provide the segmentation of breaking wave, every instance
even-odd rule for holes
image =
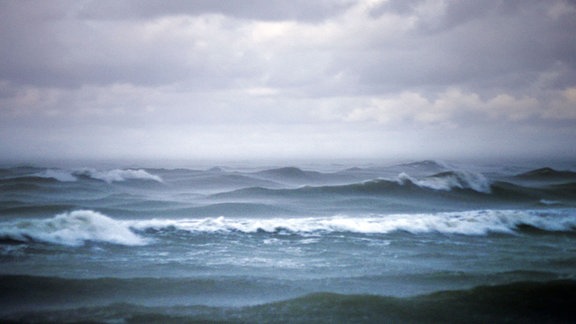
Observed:
[[[81,210],[68,213],[59,214],[52,218],[48,219],[42,219],[22,220],[11,222],[0,223],[0,239],[24,242],[40,242],[71,246],[80,246],[90,241],[116,244],[123,245],[143,245],[148,242],[143,238],[131,231],[127,223],[115,220],[97,212],[88,210]]]
[[[399,174],[398,181],[401,184],[411,183],[420,187],[428,188],[436,190],[440,190],[449,191],[455,188],[462,189],[470,189],[478,192],[490,194],[491,192],[491,183],[486,177],[481,174],[465,171],[450,171],[419,179],[415,179],[404,173]]]
[[[297,218],[227,218],[223,217],[175,220],[154,220],[133,222],[132,227],[139,230],[155,229],[153,230],[174,229],[200,233],[229,233],[233,232],[248,233],[256,233],[260,232],[271,233],[316,234],[340,232],[371,234],[383,234],[395,232],[406,232],[414,234],[427,233],[435,233],[470,235],[486,235],[490,233],[500,233],[513,234],[527,227],[534,228],[542,231],[559,232],[568,232],[576,229],[576,214],[567,210],[542,211],[491,210],[472,211],[426,214],[401,214],[360,217],[344,216]]]
[[[34,219],[0,223],[0,240],[24,242],[39,242],[69,246],[81,246],[88,242],[97,242],[131,246],[146,245],[152,241],[142,236],[159,231],[172,231],[176,230],[194,233],[222,234],[229,233],[259,233],[313,235],[336,233],[380,234],[398,232],[405,232],[413,234],[436,233],[464,235],[487,235],[491,233],[514,234],[527,229],[533,229],[545,232],[571,232],[576,230],[576,215],[572,209],[558,210],[488,210],[419,214],[372,215],[363,217],[346,216],[292,218],[229,218],[223,217],[188,219],[161,219],[121,221],[91,210],[81,210],[60,214],[48,219]]]

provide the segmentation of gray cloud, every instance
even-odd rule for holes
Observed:
[[[410,155],[414,147],[427,147],[419,155],[447,152],[472,154],[468,143],[473,143],[479,156],[505,132],[510,140],[500,145],[512,155],[549,150],[566,155],[573,153],[557,149],[576,138],[576,41],[576,3],[572,1],[452,1],[448,0],[380,1],[252,1],[247,3],[234,1],[71,1],[65,0],[25,1],[0,1],[0,102],[1,152],[21,156],[56,153],[67,156],[95,154],[142,156],[203,154],[217,156],[227,152],[232,157],[243,151],[248,155],[309,155],[355,156],[397,154]],[[533,143],[548,143],[547,148],[533,149]],[[428,139],[434,139],[435,145],[422,145]]]
[[[102,0],[88,2],[79,12],[80,17],[91,19],[125,19],[129,18],[142,19],[173,15],[185,15],[220,14],[245,19],[270,20],[295,20],[308,22],[321,21],[341,12],[350,7],[353,2],[344,0],[334,1],[325,0],[313,1],[297,0],[293,1],[273,0],[256,0],[245,2],[218,0],[149,0],[145,1],[131,0],[123,1]]]
[[[315,66],[329,62],[330,66],[324,73],[344,72],[353,74],[368,91],[395,91],[409,87],[465,85],[478,89],[510,87],[526,88],[543,73],[557,73],[556,80],[548,80],[550,87],[571,85],[575,66],[576,48],[571,31],[576,29],[575,13],[554,16],[545,12],[551,8],[538,1],[523,1],[521,6],[508,1],[479,2],[475,1],[436,2],[424,1],[400,2],[413,10],[401,10],[399,19],[414,19],[414,25],[392,39],[376,30],[368,30],[369,35],[346,34],[344,22],[340,27],[343,35],[337,42],[355,42],[352,48],[334,48],[314,49],[314,39],[300,47],[303,41],[295,36],[284,41],[293,43],[292,48],[268,48],[250,41],[248,21],[217,19],[200,23],[185,19],[153,34],[150,19],[177,14],[197,16],[207,12],[220,12],[237,18],[243,11],[267,13],[288,6],[310,14],[336,14],[324,7],[338,7],[342,12],[342,2],[318,2],[314,8],[290,2],[250,2],[254,8],[215,1],[136,1],[90,1],[82,6],[56,1],[46,3],[28,13],[29,2],[4,4],[2,30],[3,47],[0,53],[4,59],[0,65],[0,75],[11,82],[52,85],[102,84],[120,82],[150,85],[201,79],[200,84],[230,86],[231,79],[264,76],[262,52],[269,51],[273,57],[271,72],[282,68],[282,61],[294,61],[305,69],[307,62]],[[118,20],[105,22],[91,20],[82,12],[100,12],[103,18],[116,14],[123,18],[132,14],[148,20],[140,22]],[[192,29],[178,37],[171,35],[171,28]],[[429,3],[446,3],[436,8],[417,9]],[[210,28],[211,22],[218,28],[194,33],[193,29]],[[398,6],[396,1],[380,6],[386,8]],[[279,76],[273,74],[272,82],[281,82]],[[283,80],[292,74],[281,70]],[[281,34],[275,44],[284,42]],[[561,3],[574,9],[571,3]],[[357,36],[365,40],[358,43]]]
[[[438,11],[430,13],[429,17],[415,16],[415,29],[408,32],[406,37],[390,43],[384,42],[366,54],[359,63],[354,63],[356,53],[352,53],[344,59],[353,68],[363,83],[377,91],[385,91],[389,88],[393,91],[406,88],[459,86],[482,92],[507,91],[522,92],[540,82],[541,87],[562,88],[576,81],[573,77],[576,43],[570,40],[572,31],[576,30],[575,12],[564,12],[560,17],[550,14],[550,2],[526,1],[519,3],[504,1],[454,1],[438,7]],[[405,15],[413,15],[418,4],[431,3],[422,1],[414,1],[409,4],[402,2],[403,6],[411,7],[412,11],[402,10]],[[555,72],[555,78],[543,85],[540,78]],[[572,4],[564,3],[571,10],[576,9]]]

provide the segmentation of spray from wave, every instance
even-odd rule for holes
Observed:
[[[40,242],[70,246],[80,246],[90,241],[132,246],[135,245],[145,245],[147,241],[133,232],[126,223],[115,220],[97,212],[88,210],[81,210],[68,213],[61,214],[49,219],[43,219],[23,220],[12,222],[0,223],[0,239],[27,242]]]

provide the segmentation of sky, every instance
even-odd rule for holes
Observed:
[[[26,161],[80,159],[220,159],[356,158],[437,159],[507,157],[512,158],[576,158],[576,0],[317,0],[240,0],[0,0],[0,159]]]

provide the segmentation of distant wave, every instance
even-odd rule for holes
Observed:
[[[432,176],[419,179],[412,177],[405,173],[400,173],[396,180],[377,179],[342,185],[305,186],[293,189],[274,189],[262,187],[257,187],[245,188],[232,191],[215,194],[214,197],[246,197],[279,196],[283,198],[300,195],[305,198],[325,194],[354,196],[359,195],[400,195],[406,198],[412,197],[417,198],[422,198],[425,190],[429,192],[438,191],[468,190],[483,194],[488,194],[492,193],[492,185],[490,181],[482,175],[469,172],[457,171],[459,172],[445,172]]]
[[[77,181],[79,176],[84,176],[110,183],[136,179],[141,180],[148,180],[160,182],[163,182],[162,178],[156,175],[151,174],[142,169],[123,169],[101,170],[88,168],[72,171],[56,169],[48,169],[34,174],[33,176],[44,178],[48,178],[57,180],[61,182],[72,182]]]
[[[414,170],[435,170],[437,171],[450,169],[450,167],[445,163],[440,161],[430,160],[422,160],[424,161],[419,161],[400,164],[395,166],[396,167],[413,169]]]
[[[576,180],[576,172],[568,171],[559,171],[549,167],[544,167],[520,174],[516,175],[515,177],[520,179],[539,180],[550,180],[555,179],[568,181],[572,181]]]
[[[340,212],[345,213],[363,212],[383,213],[417,212],[429,210],[448,212],[462,210],[531,208],[546,206],[553,207],[546,202],[553,202],[557,206],[573,207],[576,196],[576,183],[535,187],[530,187],[503,181],[490,181],[481,175],[450,172],[426,178],[416,178],[400,174],[396,180],[377,179],[342,185],[305,186],[297,188],[274,189],[262,187],[254,187],[234,190],[210,195],[211,201],[226,202],[248,201],[269,204],[271,200],[281,204],[295,206],[294,211],[303,206],[310,212],[326,212],[330,215]]]
[[[281,167],[283,168],[270,169],[252,173],[251,175],[259,178],[287,184],[297,184],[302,185],[323,183],[321,184],[336,183],[345,183],[354,180],[355,178],[344,173],[323,173],[315,171],[307,171],[294,167]]]
[[[464,189],[469,189],[483,193],[491,193],[491,186],[490,182],[486,177],[479,173],[475,173],[466,171],[451,171],[447,172],[444,172],[431,176],[420,179],[414,179],[405,173],[401,173],[398,177],[399,183],[404,184],[408,182],[412,183],[418,186],[432,189],[449,191],[455,188]]]
[[[283,167],[281,168],[271,169],[257,172],[256,174],[259,175],[275,176],[284,177],[288,177],[303,178],[311,176],[315,176],[320,174],[319,172],[305,171],[295,167]]]
[[[527,211],[513,210],[480,210],[475,211],[423,214],[400,214],[360,217],[344,216],[297,218],[227,218],[223,217],[175,220],[161,220],[137,221],[132,224],[133,229],[142,230],[153,229],[157,230],[176,229],[192,232],[205,233],[228,233],[232,232],[251,233],[265,232],[272,233],[320,234],[325,233],[342,232],[372,234],[382,234],[401,231],[415,234],[426,233],[435,233],[473,235],[485,235],[491,233],[502,233],[513,234],[527,227],[549,232],[567,232],[576,230],[576,212],[568,210],[549,210],[545,211],[531,210]]]
[[[72,246],[80,246],[89,241],[102,242],[123,245],[143,245],[147,243],[145,239],[132,232],[128,225],[123,222],[115,220],[97,212],[88,210],[81,210],[68,213],[59,214],[52,218],[48,219],[42,219],[22,220],[11,222],[6,222],[0,223],[0,239],[27,242],[40,242]]]

